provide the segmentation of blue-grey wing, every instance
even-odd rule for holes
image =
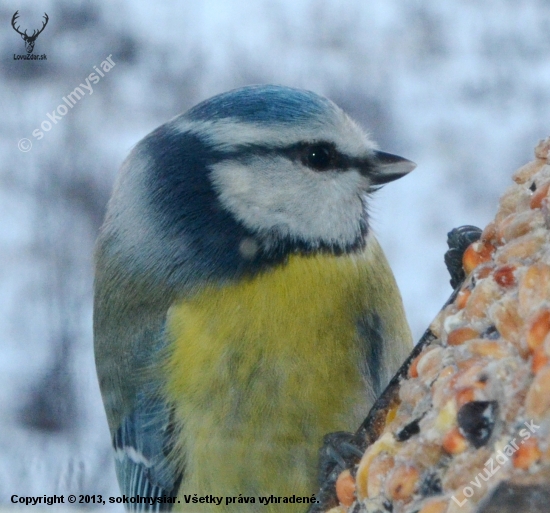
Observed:
[[[125,417],[113,437],[116,470],[122,493],[131,501],[133,496],[135,502],[126,504],[129,509],[137,511],[165,511],[171,509],[173,504],[166,501],[166,497],[176,497],[182,477],[182,471],[177,469],[169,456],[173,448],[174,432],[173,410],[159,397],[141,392],[136,399],[134,411]],[[144,499],[135,499],[139,496]]]
[[[361,360],[362,368],[362,373],[367,382],[369,382],[372,388],[372,403],[380,395],[387,383],[388,378],[385,374],[384,347],[384,337],[383,328],[380,317],[375,313],[366,312],[359,321],[357,327],[360,339],[362,343],[361,348],[363,352]]]
[[[393,314],[385,315],[382,309],[364,312],[357,325],[358,333],[361,344],[362,355],[361,360],[362,366],[361,370],[366,382],[370,384],[372,395],[372,402],[379,397],[395,374],[409,355],[412,349],[412,338],[400,303],[396,303],[393,307]]]

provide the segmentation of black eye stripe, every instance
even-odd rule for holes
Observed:
[[[373,158],[367,157],[361,158],[348,156],[337,150],[334,143],[326,141],[313,141],[309,142],[302,142],[284,147],[274,147],[259,145],[245,145],[239,146],[228,152],[223,152],[222,160],[229,159],[248,161],[255,157],[262,156],[266,157],[273,156],[283,156],[293,161],[298,162],[315,171],[346,171],[353,168],[358,170],[362,174],[369,174],[375,171],[376,164]],[[320,154],[324,154],[326,158],[312,159],[312,153]]]
[[[285,148],[280,152],[288,158],[316,171],[326,171],[330,170],[343,171],[349,169],[353,164],[351,159],[337,150],[335,144],[324,141],[314,141],[312,142],[302,142]]]

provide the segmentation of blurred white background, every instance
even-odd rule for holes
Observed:
[[[462,224],[484,225],[493,217],[497,202],[515,169],[532,158],[535,144],[550,133],[550,2],[543,0],[351,1],[323,0],[221,0],[148,2],[124,0],[66,1],[1,0],[0,9],[0,504],[9,502],[11,495],[88,494],[117,495],[108,434],[94,371],[91,328],[92,296],[92,248],[117,169],[133,144],[158,125],[213,94],[251,83],[275,83],[310,89],[332,98],[369,130],[382,149],[418,162],[416,171],[378,192],[372,214],[375,228],[395,271],[416,340],[451,292],[443,262],[447,231]],[[38,141],[32,134],[79,84],[110,54],[116,65]],[[17,9],[22,30],[41,27],[44,11],[50,16],[48,25],[36,41],[34,53],[48,55],[44,61],[14,61],[13,54],[25,54],[24,43],[9,22]],[[31,151],[20,152],[17,142],[24,137],[33,142]]]

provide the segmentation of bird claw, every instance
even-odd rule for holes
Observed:
[[[482,231],[481,229],[470,225],[465,225],[452,229],[448,234],[447,243],[449,247],[444,256],[445,263],[448,271],[451,277],[450,283],[453,289],[456,289],[466,278],[462,263],[462,258],[465,251],[470,244],[480,239]]]

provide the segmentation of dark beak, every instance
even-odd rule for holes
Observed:
[[[374,151],[375,168],[370,176],[373,186],[382,185],[402,177],[417,167],[416,163],[396,155],[378,151]]]

